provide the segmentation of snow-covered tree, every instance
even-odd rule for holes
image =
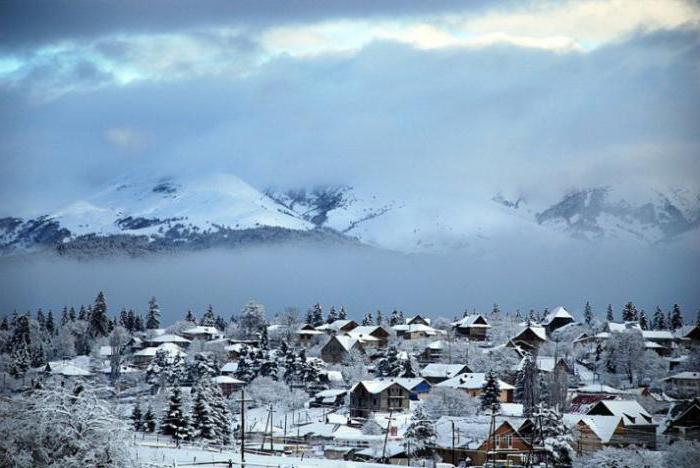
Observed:
[[[380,435],[384,433],[384,430],[374,418],[368,418],[364,423],[361,428],[362,434],[367,435]]]
[[[269,347],[268,329],[266,325],[261,326],[260,335],[260,348],[264,350],[270,349],[269,348]]]
[[[90,317],[90,333],[92,337],[104,337],[108,335],[109,331],[109,319],[107,315],[107,307],[104,295],[101,290],[96,298]]]
[[[192,434],[192,430],[190,420],[183,403],[181,390],[179,386],[174,386],[171,391],[168,406],[160,425],[161,433],[172,436],[176,441],[179,447],[180,441],[191,438]]]
[[[145,325],[147,329],[156,329],[160,328],[160,310],[159,306],[155,297],[151,297],[148,304],[148,311]]]
[[[543,447],[548,456],[555,466],[570,466],[574,458],[574,451],[572,447],[573,439],[571,432],[563,422],[561,414],[552,408],[548,408],[542,405],[538,405],[535,410],[532,417],[535,422],[535,428],[534,441],[536,445]]]
[[[142,425],[143,431],[151,433],[155,432],[156,428],[156,419],[155,415],[151,406],[148,406],[147,410],[143,416]]]
[[[111,352],[110,359],[110,377],[113,386],[116,386],[121,374],[121,369],[124,359],[124,355],[127,342],[129,338],[128,332],[123,327],[117,327],[112,330],[109,337],[110,351]]]
[[[259,407],[265,407],[271,404],[277,405],[288,410],[297,409],[303,406],[308,399],[308,394],[299,389],[293,388],[281,381],[276,381],[268,377],[258,377],[251,382],[246,388],[246,395]]]
[[[672,309],[671,316],[670,325],[670,329],[674,331],[677,330],[683,326],[683,319],[682,314],[680,308],[678,304],[674,304]]]
[[[657,306],[654,313],[652,321],[652,328],[655,330],[664,330],[668,328],[665,316],[663,312],[659,306]]]
[[[49,310],[46,319],[44,326],[45,329],[49,336],[53,336],[56,332],[54,320],[52,310]]]
[[[381,310],[377,310],[375,318],[375,324],[379,326],[381,326],[383,323],[383,318]]]
[[[242,308],[238,324],[244,337],[250,339],[258,338],[258,334],[263,326],[267,324],[265,317],[265,309],[263,305],[253,300],[251,300]]]
[[[329,324],[334,322],[334,321],[338,320],[338,315],[334,306],[331,306],[328,315],[326,322],[327,323]]]
[[[476,415],[480,406],[480,400],[470,396],[461,390],[445,387],[434,387],[423,402],[423,406],[426,412],[431,419],[436,420],[443,416],[457,417],[472,416]]]
[[[361,353],[355,350],[352,350],[346,355],[341,372],[344,381],[348,383],[354,383],[368,378],[369,376],[365,356]]]
[[[404,433],[404,440],[403,442],[406,452],[410,456],[417,455],[426,455],[432,450],[432,446],[437,436],[433,421],[429,419],[429,416],[421,405],[418,405],[415,410]]]
[[[524,356],[524,361],[522,369],[518,374],[516,382],[516,389],[515,393],[516,401],[523,404],[523,415],[527,417],[531,415],[539,399],[538,393],[539,389],[539,370],[536,363],[536,357],[529,353]]]
[[[187,366],[185,360],[178,354],[173,354],[163,350],[158,350],[146,369],[146,381],[151,384],[160,386],[173,385],[178,386],[187,376]]]
[[[644,353],[644,341],[641,334],[638,330],[631,329],[621,332],[611,332],[606,343],[605,353],[606,365],[609,373],[620,375],[626,379],[629,384],[633,384],[636,377],[642,364],[640,358]]]
[[[648,318],[646,313],[644,309],[642,309],[639,314],[639,324],[641,329],[644,330],[649,330],[650,326]]]
[[[606,320],[609,322],[614,322],[614,316],[612,304],[608,304],[606,314]]]
[[[394,309],[391,314],[389,321],[389,325],[392,327],[401,323],[398,310]]]
[[[634,321],[638,321],[638,313],[636,307],[632,302],[627,302],[623,308],[622,314],[622,318],[624,322]]]
[[[280,327],[280,332],[279,336],[280,342],[292,343],[301,324],[301,321],[298,309],[292,307],[288,307],[278,316],[277,321]]]
[[[587,301],[585,305],[584,312],[584,320],[586,325],[590,327],[591,325],[592,327],[593,319],[593,315],[592,308],[589,301]]]
[[[315,328],[324,324],[324,316],[322,306],[317,302],[310,308],[311,322],[310,322]]]
[[[347,313],[344,307],[345,306],[341,306],[339,311],[338,314],[338,319],[341,320],[347,320]],[[700,315],[700,312],[699,313]]]
[[[385,355],[377,360],[375,364],[376,374],[381,377],[415,377],[416,375],[415,365],[410,355],[404,351],[398,351],[395,347],[391,346],[387,350]]]
[[[132,425],[135,431],[141,431],[143,427],[143,415],[140,406],[139,402],[137,402],[133,409],[131,416]]]
[[[481,400],[481,409],[495,411],[501,408],[499,399],[500,393],[500,389],[498,381],[493,371],[489,371],[486,377],[486,379],[482,393]]]
[[[367,312],[364,317],[361,324],[364,326],[370,326],[375,324],[372,312]]]
[[[209,327],[214,327],[216,323],[216,317],[213,308],[212,304],[209,304],[205,313],[201,317],[199,325]]]
[[[192,418],[191,418],[193,433],[194,436],[209,440],[217,440],[216,419],[211,405],[210,398],[209,386],[206,381],[201,381],[195,389],[194,398],[194,402],[192,408]]]
[[[218,375],[220,367],[221,367],[216,355],[211,352],[200,352],[195,354],[191,363],[189,364],[188,369],[189,376],[191,381],[196,382],[200,380],[210,378]]]
[[[663,455],[664,463],[664,468],[692,468],[697,466],[700,459],[700,442],[688,440],[675,442]]]
[[[660,452],[628,448],[624,449],[609,447],[605,447],[600,450],[593,452],[589,457],[577,459],[574,464],[574,468],[628,468],[651,467],[679,468],[687,466],[688,468],[696,466],[695,464],[687,465],[668,465],[662,460],[670,452]]]
[[[197,320],[191,309],[190,308],[187,312],[185,319],[185,321],[190,322],[193,324],[197,324]]]

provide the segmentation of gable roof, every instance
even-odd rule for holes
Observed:
[[[672,331],[666,330],[642,330],[642,335],[644,339],[651,340],[657,339],[662,340],[671,340],[675,337]]]
[[[203,334],[210,335],[217,335],[223,333],[215,327],[211,326],[197,326],[188,329],[181,332],[184,334],[196,335],[200,334],[205,335]]]
[[[673,375],[663,379],[664,381],[675,380],[700,380],[700,372],[684,371]]]
[[[528,332],[528,330],[532,332],[536,337],[542,341],[547,341],[547,337],[545,328],[541,326],[532,324],[532,325],[526,327],[522,330],[514,337],[510,341],[514,341],[521,337],[524,334]]]
[[[355,324],[355,328],[358,325],[352,320],[340,320],[340,319],[332,322],[321,325],[315,328],[318,330],[327,330],[338,331],[342,328],[350,324]]]
[[[486,373],[464,373],[444,381],[435,386],[442,387],[455,388],[469,390],[483,389],[486,381]],[[513,390],[515,387],[497,378],[500,390]]]
[[[468,315],[457,321],[452,323],[452,327],[465,328],[472,327],[487,328],[491,328],[486,319],[483,315],[479,314],[471,314],[473,315]]]
[[[421,323],[417,323],[415,324],[402,324],[396,325],[391,328],[397,331],[401,331],[410,333],[413,332],[424,332],[429,335],[446,334],[446,332],[442,330],[436,329],[428,325],[425,325]]]
[[[627,425],[654,425],[652,417],[636,400],[602,400],[597,403],[589,410],[589,416],[592,411],[597,411],[604,407],[614,416],[621,417],[624,424]]]
[[[415,316],[411,317],[406,320],[406,324],[412,324],[416,321],[421,320],[425,322],[425,324],[430,325],[431,323],[431,319],[426,317],[421,316],[420,314],[416,314]]]
[[[410,392],[417,386],[427,382],[421,378],[387,378],[389,379],[365,380],[361,381],[352,386],[350,390],[351,392],[361,385],[366,389],[368,393],[375,394],[381,393],[393,385],[398,385]]]
[[[326,346],[335,339],[346,352],[350,352],[359,342],[358,340],[346,335],[342,336],[335,336],[330,339]]]
[[[157,343],[191,343],[191,341],[185,338],[178,335],[172,334],[163,334],[147,340],[148,342]]]
[[[563,420],[566,425],[570,427],[583,424],[590,428],[591,430],[600,440],[604,444],[609,443],[615,431],[619,426],[621,422],[621,417],[617,416],[582,415],[571,414],[563,414]]]
[[[557,318],[574,320],[573,316],[562,306],[556,306],[552,311],[547,314],[542,323],[545,325],[550,324],[553,320]]]
[[[469,372],[469,367],[464,364],[449,364],[434,363],[426,365],[420,372],[421,377],[443,378],[441,377],[448,378],[448,379],[460,374]]]
[[[569,366],[563,358],[556,358],[552,356],[537,356],[536,361],[537,368],[541,371],[546,372],[553,372],[555,367],[558,363],[563,362],[568,368]],[[523,369],[526,358],[524,356],[516,367],[516,370],[520,371]]]

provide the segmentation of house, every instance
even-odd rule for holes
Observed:
[[[563,306],[558,306],[546,315],[542,323],[548,334],[552,333],[556,330],[570,324],[575,322],[573,317]]]
[[[665,383],[667,393],[673,395],[686,396],[695,396],[700,395],[700,372],[683,371],[663,379]]]
[[[430,383],[434,385],[462,374],[471,373],[470,369],[467,365],[461,364],[446,364],[432,363],[424,367],[420,372],[421,377],[422,377]]]
[[[312,324],[306,324],[296,332],[298,341],[300,345],[305,346],[313,344],[316,339],[320,336],[324,335],[324,332],[316,329]]]
[[[403,387],[409,390],[410,394],[409,396],[410,400],[416,401],[425,398],[430,391],[431,387],[430,383],[424,379],[419,377],[408,378],[398,377],[394,377],[392,378],[379,378],[378,381],[390,381],[398,383]]]
[[[316,327],[316,330],[332,335],[341,334],[348,332],[359,326],[356,322],[352,320],[336,320],[332,322],[324,324],[320,326]]]
[[[652,450],[656,450],[656,436],[657,424],[653,422],[652,416],[635,400],[601,400],[590,408],[587,413],[587,416],[614,416],[620,419],[620,423],[616,425],[612,435],[607,443],[614,446],[622,447],[632,445],[640,447],[644,447]]]
[[[536,365],[539,371],[549,374],[560,370],[569,374],[573,374],[573,371],[564,358],[556,358],[552,356],[536,356]],[[522,372],[526,359],[527,358],[523,358],[515,369]]]
[[[226,375],[221,375],[211,378],[212,382],[218,385],[220,388],[224,397],[228,398],[232,393],[239,391],[245,384],[245,382]]]
[[[589,455],[607,446],[613,445],[611,441],[616,433],[623,433],[622,421],[619,416],[604,416],[598,415],[592,416],[565,414],[563,418],[565,423],[572,428],[575,427],[578,436],[574,442],[573,447],[579,456],[585,455]]]
[[[439,361],[442,357],[444,349],[450,344],[442,340],[437,340],[429,343],[418,357],[418,361],[424,362],[431,363]]]
[[[415,325],[420,324],[428,326],[432,325],[431,324],[431,319],[426,317],[424,317],[419,314],[416,315],[407,319],[405,323],[407,325]]]
[[[442,387],[453,388],[462,390],[472,397],[478,397],[482,395],[486,380],[486,373],[464,373],[444,381],[436,385],[436,387]],[[498,382],[500,390],[499,401],[504,402],[513,402],[513,394],[515,387],[499,379]]]
[[[508,342],[509,346],[515,347],[519,347],[527,351],[539,348],[543,344],[548,341],[546,331],[544,327],[538,325],[532,324],[526,324],[526,327]]]
[[[329,389],[318,392],[314,395],[309,404],[310,407],[339,407],[343,405],[348,393],[348,391],[344,389]]]
[[[341,363],[345,361],[351,352],[356,352],[362,354],[366,354],[363,346],[359,340],[346,335],[336,335],[330,337],[327,343],[321,348],[320,355],[322,360],[327,363]]]
[[[641,331],[645,344],[645,348],[653,350],[663,356],[667,356],[671,354],[675,346],[674,340],[675,338],[673,333],[668,330],[643,330]]]
[[[146,367],[155,356],[157,352],[161,351],[173,356],[177,355],[184,358],[187,354],[177,345],[173,343],[164,343],[157,347],[147,347],[133,354],[133,364],[138,367]]]
[[[182,348],[186,348],[190,345],[191,341],[188,339],[178,335],[172,334],[164,334],[145,339],[146,346],[155,347],[162,345],[160,344],[168,343],[172,343],[177,345]]]
[[[700,325],[689,325],[682,327],[675,332],[675,337],[678,342],[682,346],[686,348],[696,347],[700,346]]]
[[[416,323],[412,324],[401,324],[393,326],[392,328],[396,333],[396,337],[408,340],[425,339],[445,335],[445,331],[436,329],[428,325],[421,323]]]
[[[65,378],[80,378],[89,377],[93,375],[92,373],[75,365],[71,362],[67,361],[51,361],[40,369],[47,375],[58,376]]]
[[[182,331],[182,335],[191,340],[198,339],[209,341],[211,341],[218,338],[222,338],[224,336],[222,332],[215,327],[211,326],[196,326]]]
[[[472,315],[467,315],[460,320],[452,323],[452,326],[456,336],[464,337],[474,341],[486,341],[488,329],[491,328],[486,319],[486,318],[479,314],[474,314]]]
[[[365,418],[370,416],[374,412],[404,411],[408,409],[411,398],[411,390],[397,382],[392,380],[368,380],[359,382],[352,387],[350,391],[350,413],[351,417],[358,417]]]
[[[678,440],[691,440],[700,441],[700,396],[688,401],[680,402],[672,407],[669,413],[669,419],[663,433],[671,443]]]
[[[465,453],[470,458],[473,465],[483,465],[487,462],[491,462],[495,458],[497,465],[509,466],[522,464],[524,458],[530,450],[530,444],[526,439],[509,420],[505,420],[498,425],[493,433],[489,433],[480,445],[474,450],[469,450]]]
[[[390,334],[386,329],[381,326],[359,326],[346,333],[346,335],[354,339],[359,340],[365,349],[372,348],[385,348],[388,344]]]
[[[220,371],[221,375],[232,376],[234,376],[237,370],[238,366],[238,362],[227,362],[227,363],[223,365]]]

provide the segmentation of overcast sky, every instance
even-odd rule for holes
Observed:
[[[429,206],[464,203],[457,211],[470,220],[497,193],[552,205],[571,189],[610,186],[630,192],[673,187],[700,193],[700,5],[683,0],[472,1],[205,1],[52,1],[0,1],[0,216],[45,214],[98,190],[117,177],[145,172],[179,176],[221,171],[232,172],[259,189],[334,183],[354,185],[396,199],[414,196]],[[637,296],[648,305],[677,301],[696,308],[699,292],[687,281],[698,273],[697,251],[687,257],[682,245],[669,252],[588,251],[579,244],[530,248],[517,236],[504,244],[498,260],[475,270],[462,258],[447,265],[427,259],[422,274],[389,283],[386,292],[342,298],[343,284],[327,285],[339,293],[326,300],[351,303],[357,308],[396,304],[408,309],[439,302],[445,311],[468,306],[464,295],[473,290],[472,303],[483,306],[497,300],[515,307],[553,306],[564,300],[623,301]],[[36,282],[36,265],[18,275],[16,265],[4,265],[0,275],[6,277],[3,307],[32,305],[39,282],[47,291],[44,306],[66,303],[68,286],[54,288],[49,280]],[[115,280],[116,298],[134,304],[159,291],[168,305],[176,306],[182,299],[163,284],[144,284],[137,297],[129,297],[130,282]],[[291,296],[274,296],[286,282],[281,276],[256,294],[280,307],[289,301],[297,306],[320,299],[301,287]],[[252,286],[248,279],[232,285],[226,308],[245,301]],[[268,254],[248,278],[276,277]],[[391,294],[408,289],[431,292],[403,303]],[[365,274],[357,258],[345,274],[355,282]],[[375,268],[388,276],[404,260],[390,260]],[[634,265],[634,272],[612,274],[613,265]],[[563,280],[571,269],[578,269],[579,284]],[[100,284],[90,284],[80,295],[91,297]],[[554,280],[562,282],[561,295],[551,294]],[[517,258],[510,275],[503,276],[503,267]],[[214,300],[193,295],[186,300],[194,303]],[[114,278],[127,271],[111,263]],[[491,273],[470,282],[480,270]],[[525,289],[523,274],[534,282]]]
[[[699,34],[700,9],[696,3],[677,1],[476,2],[348,1],[185,2],[173,1],[93,2],[84,1],[4,2],[0,5],[0,171],[3,214],[45,212],[99,188],[117,175],[151,169],[166,174],[224,170],[233,172],[258,188],[326,183],[365,184],[379,190],[439,186],[448,194],[466,188],[487,193],[528,191],[552,201],[565,190],[590,185],[677,186],[698,190],[700,121]]]

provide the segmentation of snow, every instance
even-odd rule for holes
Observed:
[[[538,369],[545,372],[553,372],[554,370],[555,364],[561,360],[561,358],[556,359],[551,356],[537,356],[536,364]],[[517,366],[517,370],[520,371],[522,370],[526,360],[524,357]]]
[[[436,386],[441,387],[456,388],[460,389],[473,390],[482,389],[486,382],[486,373],[465,373],[454,377],[438,384]],[[499,379],[498,382],[500,390],[514,390],[515,387]]]
[[[447,333],[445,331],[436,329],[430,326],[418,323],[409,325],[405,324],[401,324],[391,327],[396,331],[401,331],[410,333],[413,332],[423,332],[429,335],[436,335],[440,334],[443,335]]]
[[[665,330],[642,330],[642,335],[645,340],[673,340],[674,335],[671,331]]]
[[[483,328],[491,328],[491,325],[478,324],[474,323],[477,319],[481,318],[485,320],[482,315],[477,314],[472,315],[468,315],[457,321],[452,323],[452,325],[458,327],[462,328],[466,328],[470,327],[474,328],[478,327]]]
[[[555,318],[559,318],[572,319],[573,321],[573,316],[562,306],[557,306],[547,315],[543,321],[544,325],[551,323]]]
[[[178,335],[170,334],[165,334],[154,337],[146,341],[152,343],[180,343],[187,344],[191,343],[191,341]]]
[[[622,417],[618,416],[581,415],[573,414],[564,414],[562,418],[564,422],[568,427],[572,428],[577,425],[581,421],[588,426],[601,441],[603,443],[609,443],[616,429],[619,425]]]
[[[607,385],[599,384],[590,384],[576,389],[577,393],[590,393],[599,394],[597,393],[606,394],[619,394],[624,393],[620,390]]]
[[[422,377],[443,378],[441,377],[450,378],[455,377],[465,366],[462,364],[450,364],[432,363],[427,365],[422,369],[420,373]]]
[[[613,415],[621,417],[626,425],[641,425],[654,424],[651,415],[635,400],[602,400],[594,406],[602,405],[606,407]]]
[[[159,351],[164,351],[169,354],[174,355],[186,356],[186,353],[174,343],[167,342],[160,345],[156,347],[149,347],[135,353],[133,354],[136,356],[149,356],[153,357]]]
[[[353,347],[359,341],[356,339],[352,338],[349,336],[335,336],[334,338],[338,341],[345,351],[351,351]]]
[[[223,334],[216,327],[208,326],[195,326],[197,327],[190,328],[182,332],[183,334],[192,335],[208,335],[215,336]]]
[[[211,379],[213,383],[222,384],[245,384],[245,382],[231,377],[229,376],[216,376]]]
[[[673,375],[666,378],[664,380],[668,381],[669,380],[700,380],[700,372],[698,372],[685,371]]]
[[[229,362],[222,366],[221,371],[223,373],[235,373],[238,367],[238,362]]]

